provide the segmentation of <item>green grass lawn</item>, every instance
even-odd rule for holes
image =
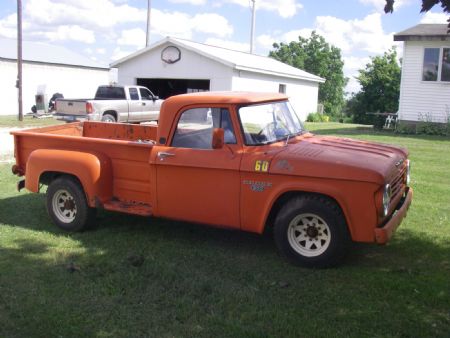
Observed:
[[[36,127],[64,123],[64,122],[56,120],[52,117],[38,118],[34,118],[30,115],[25,114],[22,121],[19,121],[17,116],[11,116],[13,115],[5,116],[0,116],[0,127]]]
[[[0,337],[79,337],[86,336],[109,337],[440,337],[450,336],[450,138],[401,136],[360,126],[326,123],[306,125],[320,134],[334,134],[401,145],[409,148],[412,162],[412,183],[415,193],[409,215],[387,246],[355,245],[341,267],[325,270],[303,269],[292,266],[280,258],[270,236],[260,237],[255,235],[209,228],[194,224],[144,218],[100,211],[97,228],[83,233],[67,234],[51,224],[44,207],[45,194],[16,193],[15,185],[19,179],[11,174],[9,165],[0,165]],[[139,267],[130,263],[136,256],[144,258]]]

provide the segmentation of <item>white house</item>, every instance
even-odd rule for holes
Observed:
[[[447,32],[447,24],[420,24],[394,35],[394,41],[404,41],[404,46],[399,105],[399,120],[408,121],[448,122],[450,117],[450,36]]]
[[[270,58],[199,43],[177,38],[168,37],[152,45],[115,62],[110,66],[118,68],[118,80],[120,84],[134,84],[146,86],[155,94],[163,98],[176,94],[201,91],[246,91],[279,92],[287,94],[300,118],[304,120],[308,114],[317,111],[318,89],[319,83],[324,83],[324,79]]]
[[[23,114],[30,112],[31,108],[35,103],[35,95],[39,92],[47,95],[46,103],[55,92],[61,93],[66,97],[79,98],[83,97],[88,98],[93,97],[99,84],[109,84],[109,67],[102,65],[62,47],[42,43],[23,41],[23,77]],[[17,71],[17,41],[12,39],[0,39],[0,90],[2,101],[0,115],[18,115],[18,91],[16,87]]]

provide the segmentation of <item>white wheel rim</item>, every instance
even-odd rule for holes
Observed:
[[[52,208],[54,213],[58,220],[64,223],[69,223],[73,222],[76,216],[77,212],[77,207],[74,199],[71,193],[64,189],[60,189],[53,195],[52,202]]]
[[[330,229],[325,221],[320,217],[314,214],[308,213],[298,215],[291,221],[288,227],[288,240],[291,247],[298,253],[303,256],[310,257],[316,257],[324,253],[330,245],[331,237]]]
[[[102,118],[102,120],[103,122],[112,123],[114,122],[114,119],[113,118],[109,116],[106,116]]]

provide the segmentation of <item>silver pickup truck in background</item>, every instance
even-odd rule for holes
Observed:
[[[82,120],[112,122],[136,122],[153,121],[158,120],[159,116],[160,107],[163,101],[156,96],[147,88],[140,86],[99,86],[94,99],[57,99],[55,105],[56,106],[54,115],[58,120],[71,121]]]

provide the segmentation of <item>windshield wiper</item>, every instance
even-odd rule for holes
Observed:
[[[292,133],[290,133],[284,136],[286,137],[285,146],[287,146],[292,136],[297,136],[303,134],[304,132],[305,131],[301,130],[300,131]]]

